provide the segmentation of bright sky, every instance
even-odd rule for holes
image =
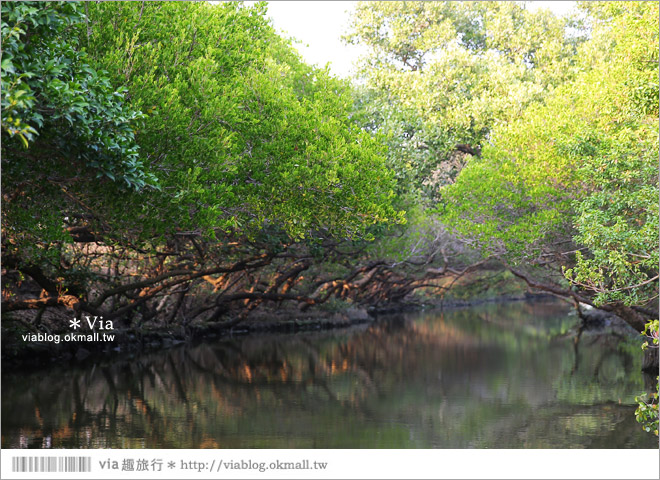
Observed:
[[[346,32],[351,14],[357,2],[353,1],[271,1],[268,6],[269,15],[273,20],[275,27],[287,36],[294,37],[302,42],[296,46],[298,50],[308,63],[324,66],[329,62],[332,73],[339,76],[346,77],[350,75],[353,64],[364,50],[358,46],[345,45],[340,38]],[[548,8],[558,15],[566,13],[574,6],[575,2],[571,1],[533,1],[528,4],[530,9],[543,8]],[[254,2],[244,2],[249,4]]]

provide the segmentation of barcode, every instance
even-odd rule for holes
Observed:
[[[91,457],[85,457],[81,456],[75,457],[56,457],[34,456],[12,457],[12,472],[91,472]]]

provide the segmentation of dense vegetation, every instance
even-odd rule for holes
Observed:
[[[389,135],[388,165],[403,179],[398,186],[467,245],[506,264],[515,275],[540,288],[586,303],[617,311],[641,332],[647,319],[653,317],[658,293],[658,213],[657,162],[658,150],[657,5],[645,2],[632,4],[588,2],[581,6],[583,17],[564,21],[541,9],[534,13],[513,2],[401,2],[364,2],[358,8],[349,41],[365,43],[372,49],[361,70],[369,89],[364,99],[366,123]]]
[[[577,57],[578,72],[573,79],[559,86],[545,102],[529,107],[519,118],[493,132],[497,142],[484,147],[483,160],[472,162],[462,171],[457,183],[444,189],[444,216],[463,233],[475,239],[482,249],[527,265],[544,263],[548,257],[554,257],[573,286],[576,299],[612,306],[632,322],[636,316],[626,308],[632,306],[640,312],[657,298],[658,237],[657,136],[658,101],[657,49],[646,41],[657,41],[657,5],[637,3],[633,5],[604,4],[600,7],[589,5],[594,11],[592,40],[580,47]],[[641,320],[634,325],[641,330],[645,322]]]
[[[563,18],[513,2],[360,2],[345,40],[369,47],[355,83],[304,63],[289,41],[279,36],[266,18],[266,4],[175,2],[6,2],[2,4],[2,255],[4,274],[2,308],[6,321],[34,331],[63,328],[70,313],[102,315],[134,330],[211,323],[221,330],[242,321],[258,306],[280,306],[285,301],[304,309],[336,299],[367,306],[442,295],[463,275],[488,289],[496,281],[520,279],[533,288],[615,312],[641,332],[657,314],[658,271],[658,4],[651,2],[584,2],[575,17]]]
[[[72,3],[19,3],[3,4],[3,36],[7,36],[3,70],[5,115],[3,119],[3,188],[7,206],[3,210],[4,264],[14,272],[3,305],[5,311],[38,309],[37,325],[46,306],[64,305],[136,326],[152,319],[172,321],[200,317],[218,319],[233,301],[251,310],[262,301],[287,299],[312,304],[326,294],[324,278],[304,285],[308,295],[287,293],[315,258],[321,261],[343,243],[352,244],[374,238],[374,228],[403,221],[392,201],[395,184],[392,172],[385,168],[382,145],[351,120],[352,95],[348,83],[303,63],[288,42],[277,36],[265,18],[264,4],[249,8],[237,3],[214,5],[198,3],[116,3],[83,5]],[[11,290],[27,275],[45,292],[36,298]]]
[[[73,314],[100,315],[133,332],[211,327],[220,331],[245,320],[256,307],[280,308],[284,301],[303,310],[323,303],[327,312],[350,304],[384,306],[392,303],[441,297],[467,277],[471,295],[512,280],[572,300],[579,309],[586,304],[613,311],[650,338],[657,368],[657,321],[658,297],[658,4],[654,2],[583,2],[574,17],[562,18],[512,2],[361,2],[344,40],[369,47],[355,82],[338,79],[325,70],[305,64],[288,39],[280,37],[266,18],[267,4],[180,2],[3,2],[2,7],[2,310],[4,331],[59,331]],[[638,418],[657,433],[657,396],[639,405]]]
[[[533,288],[574,300],[579,313],[584,303],[614,312],[654,340],[647,344],[648,365],[657,365],[657,326],[658,294],[658,4],[647,2],[586,2],[579,4],[581,15],[562,20],[541,9],[534,13],[512,2],[364,2],[359,4],[347,41],[369,45],[371,53],[362,64],[361,75],[367,87],[362,94],[361,110],[366,128],[387,135],[389,167],[396,171],[400,196],[415,206],[414,214],[437,222],[453,254],[460,254],[466,246],[497,262]],[[637,416],[648,431],[657,431],[657,394],[650,394],[650,402],[641,398]],[[418,220],[404,236],[416,236]]]

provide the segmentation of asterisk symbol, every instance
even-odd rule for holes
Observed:
[[[175,468],[175,464],[176,465],[174,461],[170,461],[169,463],[168,461],[168,468],[172,469]]]
[[[81,320],[75,318],[72,320],[70,320],[70,328],[73,328],[74,330],[78,328],[81,328]]]

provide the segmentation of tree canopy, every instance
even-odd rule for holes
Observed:
[[[528,105],[541,100],[575,72],[575,50],[582,37],[566,33],[567,21],[557,18],[546,10],[531,12],[517,2],[359,2],[346,41],[367,46],[369,52],[362,62],[359,74],[368,90],[365,106],[365,123],[389,136],[389,162],[396,173],[403,191],[421,192],[423,197],[437,198],[439,187],[454,180],[464,163],[466,155],[478,156],[481,149],[488,141],[494,127],[519,117]]]
[[[647,306],[658,298],[658,236],[657,135],[658,101],[657,5],[650,2],[583,2],[578,15],[561,19],[544,9],[528,10],[524,4],[512,2],[360,2],[345,40],[369,47],[358,74],[364,84],[360,107],[365,127],[387,135],[389,165],[396,171],[399,194],[416,198],[425,215],[439,222],[462,243],[519,270],[537,266],[550,267],[555,291],[578,292],[580,300],[602,305]]]
[[[175,218],[176,228],[248,232],[253,233],[264,228],[282,229],[296,239],[320,234],[354,238],[364,235],[369,225],[396,220],[397,214],[389,205],[392,187],[391,173],[384,168],[382,146],[350,122],[351,95],[348,86],[325,71],[306,66],[288,43],[276,34],[264,17],[264,4],[249,8],[237,3],[218,4],[151,2],[143,4],[91,4],[89,10],[90,32],[88,49],[99,64],[108,68],[114,82],[128,87],[132,105],[148,114],[143,128],[136,134],[151,170],[162,185],[157,201],[156,218]]]
[[[100,313],[110,297],[113,317],[137,311],[163,289],[176,290],[178,283],[202,285],[209,272],[235,272],[242,282],[229,281],[230,292],[240,291],[251,281],[244,270],[257,268],[250,258],[260,258],[258,266],[267,266],[285,247],[348,241],[370,240],[374,227],[403,221],[401,212],[393,207],[394,183],[392,171],[386,168],[383,145],[352,120],[353,95],[350,84],[303,62],[288,40],[279,37],[265,16],[265,5],[152,2],[74,3],[9,2],[2,6],[3,58],[3,193],[7,206],[2,210],[4,263],[36,281],[49,295],[22,301],[16,292],[7,294],[9,309],[36,308],[65,304]],[[273,274],[277,284],[260,291],[272,298],[278,288],[286,289],[290,266],[280,265]],[[180,279],[148,289],[143,288],[173,278]],[[97,245],[92,254],[86,247],[89,242]],[[144,279],[130,283],[136,274]]]
[[[391,207],[392,175],[384,166],[382,146],[350,121],[351,95],[347,83],[330,76],[328,72],[305,65],[287,41],[279,37],[264,17],[264,4],[250,8],[234,3],[215,5],[169,2],[88,4],[65,3],[7,2],[2,9],[3,59],[3,188],[9,203],[2,216],[9,248],[25,247],[27,258],[35,254],[32,244],[41,244],[45,250],[70,241],[61,224],[103,231],[106,241],[130,238],[140,242],[171,233],[193,231],[212,236],[227,233],[254,235],[264,231],[280,231],[293,238],[334,236],[354,239],[368,234],[369,225],[399,221],[400,214]]]
[[[96,178],[104,177],[125,182],[127,186],[139,189],[154,182],[154,178],[146,174],[133,134],[144,114],[127,106],[125,100],[125,89],[112,87],[106,72],[92,68],[89,58],[80,48],[76,37],[72,34],[75,27],[84,20],[79,7],[76,3],[57,2],[46,6],[36,2],[8,2],[2,5],[2,33],[3,47],[2,74],[2,131],[7,137],[9,152],[21,151],[14,146],[17,138],[26,150],[48,149],[51,155],[54,151],[79,167],[96,170]],[[12,162],[11,167],[19,167],[18,162]]]
[[[353,82],[336,78],[328,70],[306,65],[289,41],[279,36],[266,16],[267,4],[178,2],[6,2],[2,5],[2,69],[3,261],[11,273],[2,308],[13,310],[66,306],[125,319],[126,324],[196,318],[216,322],[232,304],[249,311],[263,302],[295,301],[305,308],[334,298],[376,306],[412,297],[416,291],[445,292],[460,276],[495,264],[531,284],[580,301],[650,318],[658,295],[658,140],[657,3],[585,2],[577,16],[564,18],[514,2],[359,2],[345,39],[369,49]],[[18,286],[27,276],[41,288],[24,296]]]
[[[607,4],[586,6],[596,14],[591,40],[580,47],[578,67],[580,71],[573,80],[558,87],[546,101],[528,108],[519,119],[494,130],[492,143],[485,148],[482,158],[470,161],[455,184],[443,188],[442,217],[462,233],[474,239],[485,251],[506,255],[517,263],[542,262],[543,255],[560,252],[566,276],[574,286],[593,295],[597,304],[622,302],[627,305],[644,305],[657,297],[658,233],[657,134],[658,100],[657,5],[648,2]],[[573,252],[566,248],[566,241],[573,241]]]

